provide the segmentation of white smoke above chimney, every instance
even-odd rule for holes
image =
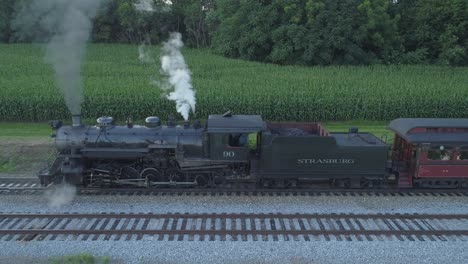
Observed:
[[[183,116],[184,120],[188,120],[190,111],[195,112],[195,107],[196,103],[195,92],[193,89],[191,82],[191,73],[186,64],[180,49],[183,47],[182,37],[180,33],[176,32],[171,34],[169,40],[163,44],[161,55],[161,74],[166,77],[166,82],[160,87],[164,90],[168,92],[167,97],[168,99],[176,102],[176,110]]]
[[[150,64],[155,63],[148,46],[147,45],[143,43],[138,48],[138,58],[140,62],[146,64]]]
[[[82,61],[86,51],[86,45],[89,39],[93,24],[92,20],[96,15],[99,8],[103,0],[81,0],[77,1],[59,0],[35,0],[28,1],[28,5],[21,11],[15,19],[14,23],[20,34],[27,35],[35,35],[39,32],[45,32],[44,36],[39,37],[44,38],[48,41],[45,59],[53,66],[55,73],[55,78],[57,85],[63,93],[66,104],[73,115],[81,115],[81,105],[83,101],[83,91],[81,76],[80,77]]]
[[[161,68],[160,72],[163,77],[163,81],[152,80],[153,84],[160,87],[166,94],[166,98],[175,102],[177,112],[181,114],[184,120],[188,120],[190,111],[195,112],[195,106],[196,102],[195,95],[191,82],[191,73],[186,64],[180,49],[183,47],[182,37],[180,33],[176,32],[171,34],[169,40],[163,44],[160,60],[161,60]],[[140,62],[147,64],[151,64],[155,63],[147,44],[151,44],[147,35],[148,39],[138,47],[138,58]],[[136,11],[143,12],[155,12],[156,10],[152,0],[140,0],[133,5]],[[168,6],[173,4],[169,1],[163,1]],[[158,11],[164,12],[164,8]]]

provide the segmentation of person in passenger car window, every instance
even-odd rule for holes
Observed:
[[[447,151],[444,151],[443,153],[442,151],[441,160],[450,160],[450,156],[448,152]]]

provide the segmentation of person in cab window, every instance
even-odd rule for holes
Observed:
[[[247,142],[247,135],[245,134],[240,134],[238,140],[238,146],[241,147],[245,146]]]

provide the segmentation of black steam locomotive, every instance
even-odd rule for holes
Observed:
[[[39,177],[43,185],[64,180],[77,185],[100,187],[191,187],[205,187],[234,186],[241,183],[264,188],[299,188],[308,184],[319,184],[347,188],[379,188],[387,186],[444,188],[449,187],[468,187],[468,160],[429,160],[427,154],[432,148],[454,149],[451,154],[454,158],[468,143],[468,119],[441,119],[433,124],[424,119],[398,119],[392,122],[390,129],[396,132],[395,143],[393,148],[372,134],[359,132],[355,127],[344,133],[330,133],[317,123],[265,123],[259,115],[233,115],[229,112],[223,115],[210,115],[204,127],[199,121],[179,125],[171,118],[164,126],[158,117],[147,117],[144,126],[135,125],[129,119],[126,126],[117,126],[111,117],[100,117],[94,126],[82,126],[79,116],[74,116],[72,126],[64,126],[58,121],[51,122],[59,155],[50,167],[40,172]],[[436,134],[440,136],[451,135],[457,131],[460,138],[453,142],[440,141],[432,144],[429,137],[423,142],[414,141],[413,127],[416,135]],[[445,172],[450,165],[455,174]],[[416,125],[424,120],[427,128]],[[436,131],[437,126],[448,129]]]

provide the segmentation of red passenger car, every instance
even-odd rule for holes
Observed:
[[[468,188],[468,119],[415,118],[401,118],[391,122],[388,128],[395,132],[395,137],[392,150],[392,169],[398,178],[398,186],[402,188]]]

